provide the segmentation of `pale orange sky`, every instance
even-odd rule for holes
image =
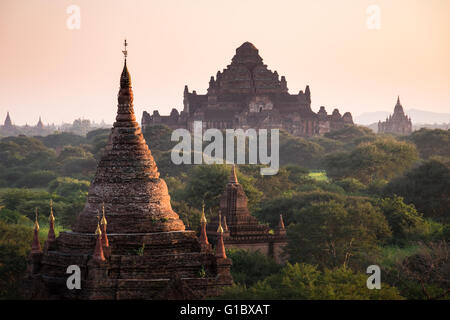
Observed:
[[[135,98],[135,108],[139,121],[144,110],[151,112],[156,108],[163,114],[168,114],[173,106],[181,110],[184,84],[188,84],[190,90],[205,93],[210,77],[229,64],[236,48],[247,40],[253,43],[269,68],[286,77],[290,93],[296,93],[308,84],[311,88],[312,108],[316,112],[322,104],[330,113],[335,106],[342,112],[351,111],[354,117],[364,112],[377,111],[392,111],[399,93],[405,109],[414,108],[437,112],[450,112],[450,0],[316,0],[312,1],[218,0],[141,1],[87,0],[0,0],[0,124],[4,119],[8,109],[15,124],[35,124],[41,114],[44,123],[70,122],[79,117],[112,123],[115,115],[120,74],[123,66],[122,44],[125,36],[129,43],[128,65],[131,74]],[[381,7],[381,30],[369,30],[366,25],[367,16],[366,9],[371,3]],[[81,8],[81,29],[68,30],[66,8],[73,3]]]

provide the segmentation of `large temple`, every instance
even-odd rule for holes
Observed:
[[[136,120],[133,108],[133,94],[130,75],[127,68],[126,59],[127,52],[125,43],[125,61],[120,81],[117,116],[111,132],[108,144],[98,166],[95,177],[91,184],[84,210],[80,213],[71,231],[61,232],[56,239],[54,232],[54,218],[51,212],[48,238],[42,251],[39,242],[39,225],[35,224],[33,245],[29,260],[29,272],[26,281],[26,290],[30,298],[39,299],[199,299],[220,294],[223,287],[233,284],[230,272],[231,261],[226,257],[222,233],[219,227],[215,243],[215,253],[205,236],[198,238],[194,231],[185,230],[185,226],[172,209],[166,183],[160,176],[158,169]],[[66,271],[73,264],[81,269],[81,289],[69,289],[66,284],[69,275]],[[202,222],[205,231],[206,222]]]
[[[157,110],[150,114],[144,111],[141,124],[144,130],[147,126],[164,124],[173,129],[182,128],[192,129],[194,121],[202,121],[205,129],[212,128],[224,129],[228,128],[235,129],[239,128],[268,129],[276,128],[285,130],[294,135],[307,137],[321,134],[353,124],[352,115],[348,112],[341,115],[338,109],[334,109],[332,114],[328,114],[323,105],[317,113],[311,110],[311,92],[309,86],[293,95],[288,92],[287,82],[284,76],[279,77],[277,71],[271,72],[263,62],[256,47],[249,42],[245,42],[237,49],[230,65],[222,71],[218,71],[215,78],[212,76],[209,82],[209,87],[206,94],[198,94],[195,90],[191,92],[185,85],[183,103],[185,108],[180,113],[174,108],[169,116],[161,116]]]
[[[212,219],[207,229],[208,238],[213,241],[223,236],[216,231],[220,225],[224,228],[223,240],[227,248],[236,248],[259,252],[274,259],[277,263],[281,263],[285,262],[287,257],[284,254],[283,249],[287,244],[287,237],[282,216],[280,215],[279,223],[274,232],[271,232],[268,226],[260,224],[257,220],[249,211],[247,204],[248,200],[242,186],[238,181],[234,164],[225,190],[220,199],[220,214]]]
[[[379,121],[378,126],[378,133],[389,133],[401,135],[408,135],[412,133],[412,125],[411,118],[406,115],[400,102],[400,98],[398,96],[397,102],[394,108],[394,113],[387,118],[384,122]]]

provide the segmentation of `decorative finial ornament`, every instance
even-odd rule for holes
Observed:
[[[221,213],[219,210],[219,220],[218,218],[219,222],[219,225],[217,231],[217,232],[222,234],[224,231],[222,227],[221,220]]]
[[[39,227],[40,229],[38,222],[38,208],[35,208],[35,217],[34,230],[39,231]]]
[[[278,227],[281,229],[285,229],[283,218],[281,213],[280,215],[280,218]]]
[[[128,53],[127,48],[128,44],[125,38],[124,44],[124,48],[126,49],[122,50],[122,51],[124,55],[124,65],[123,70],[121,75],[120,86],[122,88],[131,88],[131,77],[127,68],[127,57]]]
[[[202,205],[202,213],[200,221],[201,223],[205,223],[206,225],[207,221],[205,214],[205,204],[203,200]]]
[[[202,248],[202,250],[208,250],[210,247],[208,240],[206,231],[206,227],[207,221],[205,215],[205,210],[204,212],[205,207],[204,200],[202,203],[202,213],[200,221],[201,223],[200,236],[200,240],[199,238]]]
[[[102,235],[101,238],[103,247],[108,248],[109,246],[109,241],[107,235],[106,229],[107,225],[107,221],[105,215],[105,207],[103,202],[102,204],[102,217],[100,221]]]
[[[100,224],[98,222],[97,227],[95,233],[98,237],[100,234],[100,237],[102,233],[100,228]]]
[[[55,218],[53,212],[53,202],[51,198],[50,200],[50,208],[49,225],[49,229],[47,237],[47,241],[52,242],[56,240],[56,237],[54,227]]]
[[[223,231],[224,233],[221,223],[221,213],[219,210],[219,226],[217,230],[217,239],[216,252],[215,256],[218,258],[227,258],[226,254],[225,249],[223,238]]]
[[[226,216],[224,216],[223,219],[223,227],[225,231],[228,231],[227,221],[226,220]]]
[[[102,216],[100,224],[103,225],[107,225],[107,221],[105,215],[105,210],[104,201],[102,204]]]
[[[128,44],[126,38],[124,41],[124,50],[122,51],[124,55],[125,59],[126,62],[127,54],[127,48]]]
[[[33,234],[33,238],[31,254],[37,255],[35,254],[41,254],[42,252],[39,239],[39,233],[38,214],[38,210],[36,207],[35,214],[35,220]]]
[[[93,256],[94,260],[100,261],[104,261],[106,260],[103,252],[102,237],[102,232],[101,232],[99,223],[98,221],[97,227],[95,232],[96,238],[96,244]]]
[[[49,220],[50,222],[54,222],[55,220],[55,218],[53,212],[53,202],[51,198],[50,200],[50,215]]]

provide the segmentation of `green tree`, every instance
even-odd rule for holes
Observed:
[[[377,179],[390,179],[396,175],[400,174],[411,166],[417,159],[417,152],[414,145],[406,142],[397,141],[391,138],[384,138],[369,142],[359,144],[353,151],[329,155],[325,158],[324,163],[328,175],[333,178],[339,179],[347,177],[355,178],[363,183],[368,184]]]
[[[439,156],[450,157],[450,130],[446,130],[436,129],[432,130],[423,128],[413,132],[407,139],[411,141],[416,145],[421,157],[425,159],[428,159],[433,156]]]
[[[241,249],[227,249],[227,255],[233,262],[231,270],[234,282],[244,285],[248,287],[272,274],[279,272],[281,268],[274,260],[259,252],[253,252]]]
[[[433,158],[414,168],[405,173],[404,175],[393,180],[384,189],[383,194],[387,196],[392,194],[396,194],[402,196],[406,203],[413,203],[418,210],[424,214],[424,217],[431,218],[447,224],[450,220],[448,210],[450,207],[450,160],[446,159]]]
[[[381,212],[368,201],[355,198],[349,198],[342,202],[331,201],[325,202],[316,202],[304,208],[295,214],[295,222],[288,227],[288,236],[289,240],[287,250],[291,261],[310,263],[321,267],[358,266],[366,257],[368,253],[377,254],[377,245],[390,237],[391,232],[385,218]]]
[[[147,126],[144,132],[144,137],[148,145],[151,150],[165,151],[169,151],[175,146],[177,142],[171,141],[172,130],[168,127],[164,125],[158,125],[154,126]]]
[[[314,266],[306,264],[288,264],[278,273],[270,276],[259,282],[247,289],[244,285],[235,285],[231,288],[225,289],[222,299],[241,299],[303,300],[308,299],[343,300],[352,299],[363,300],[402,299],[396,288],[390,287],[387,283],[382,283],[382,290],[369,290],[366,285],[367,275],[362,273],[356,273],[347,268],[327,269],[321,272]]]
[[[26,258],[28,255],[31,248],[32,236],[32,228],[20,225],[8,224],[0,220],[0,299],[17,299],[21,298],[21,287],[20,285],[25,273],[26,267]]]
[[[283,165],[290,164],[294,164],[310,168],[317,168],[320,161],[319,160],[325,150],[318,144],[304,138],[293,136],[284,131],[280,131],[280,164]]]
[[[393,234],[393,239],[396,241],[401,240],[416,239],[425,233],[426,224],[422,216],[413,205],[404,204],[402,197],[394,195],[392,198],[384,198],[379,201],[379,206],[382,210],[388,222]]]

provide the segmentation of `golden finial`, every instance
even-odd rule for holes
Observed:
[[[126,61],[127,55],[127,48],[128,44],[125,38],[124,43],[124,50],[122,51],[124,55]]]
[[[219,233],[223,233],[224,231],[221,224],[221,214],[219,210],[219,225],[217,231]]]
[[[53,202],[51,198],[50,201],[50,214],[49,221],[54,222],[55,220],[55,218],[53,212]]]
[[[107,225],[107,221],[105,217],[105,210],[104,201],[102,204],[102,216],[100,224],[103,225]]]
[[[97,227],[95,232],[96,236],[97,234],[98,236],[102,234],[99,223],[98,222]]]
[[[39,231],[38,216],[38,208],[35,208],[35,217],[34,230]]]
[[[202,213],[200,222],[203,223],[207,223],[207,222],[204,209],[205,209],[205,204],[203,200],[202,205]]]

